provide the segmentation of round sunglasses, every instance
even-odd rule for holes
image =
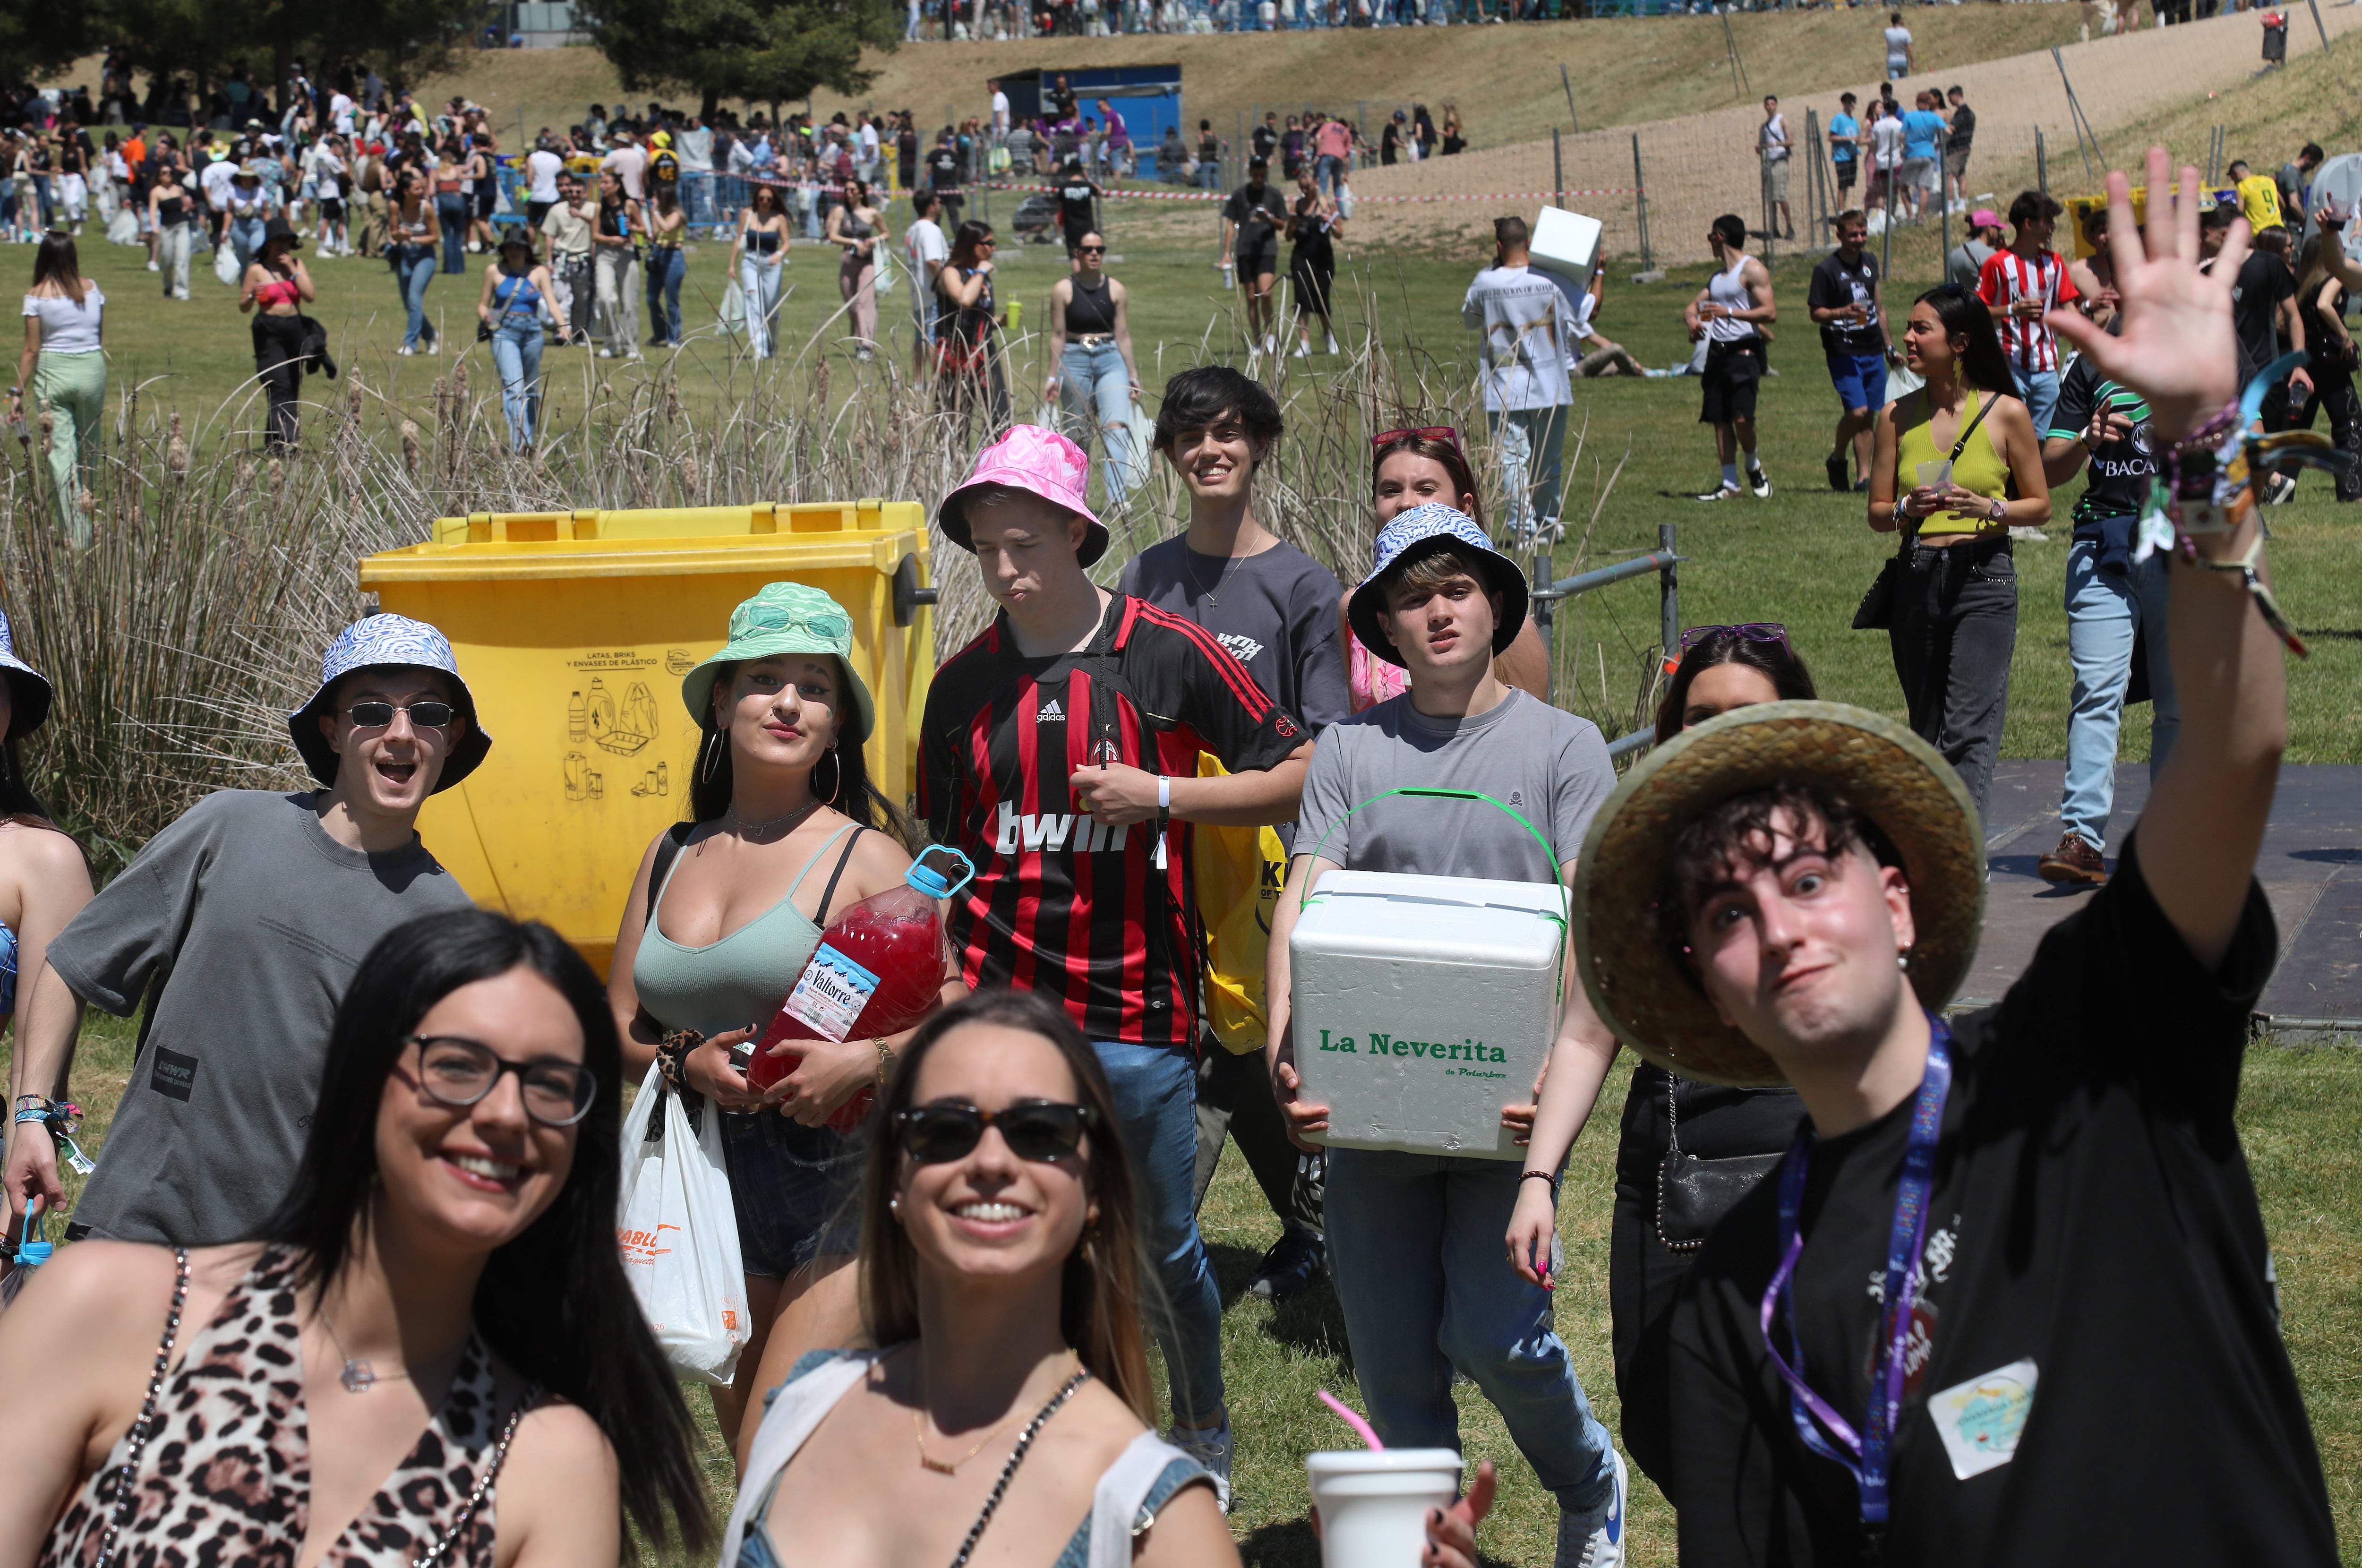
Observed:
[[[895,1133],[902,1150],[920,1164],[949,1163],[965,1157],[977,1148],[987,1127],[998,1127],[1005,1144],[1020,1160],[1049,1164],[1075,1154],[1085,1132],[1097,1125],[1097,1113],[1088,1106],[1044,1100],[1023,1100],[992,1113],[961,1101],[938,1101],[902,1109],[892,1117]]]

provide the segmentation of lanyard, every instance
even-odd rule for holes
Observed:
[[[1783,1258],[1760,1300],[1760,1321],[1766,1350],[1790,1392],[1790,1414],[1803,1441],[1811,1451],[1843,1465],[1857,1480],[1862,1522],[1880,1530],[1887,1522],[1891,1450],[1904,1391],[1915,1275],[1924,1252],[1936,1151],[1952,1072],[1949,1029],[1942,1019],[1929,1012],[1931,1037],[1923,1080],[1915,1097],[1888,1243],[1881,1329],[1883,1347],[1860,1433],[1807,1385],[1792,1308],[1790,1318],[1791,1363],[1777,1351],[1771,1330],[1780,1298],[1791,1284],[1804,1245],[1800,1217],[1812,1139],[1809,1130],[1800,1132],[1783,1170],[1778,1212]],[[1842,1451],[1823,1435],[1820,1426],[1835,1436]]]

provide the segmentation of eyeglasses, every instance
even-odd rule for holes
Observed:
[[[1084,1132],[1096,1125],[1097,1114],[1087,1106],[1043,1100],[1024,1100],[995,1112],[987,1112],[971,1104],[955,1101],[934,1102],[903,1109],[893,1119],[897,1137],[904,1152],[920,1164],[943,1164],[964,1158],[977,1148],[987,1126],[998,1126],[1010,1151],[1022,1161],[1050,1163],[1075,1154]]]
[[[1382,448],[1396,442],[1411,439],[1431,440],[1447,442],[1457,451],[1462,449],[1457,429],[1451,426],[1399,427],[1374,436],[1370,439],[1374,450]]]
[[[350,716],[357,728],[378,728],[391,725],[397,711],[409,713],[414,726],[424,729],[439,729],[450,723],[458,713],[453,704],[440,701],[430,700],[404,704],[378,701],[358,702],[341,711]]]
[[[1741,624],[1726,625],[1704,625],[1689,628],[1681,635],[1680,647],[1685,651],[1713,638],[1726,636],[1738,640],[1763,644],[1775,644],[1786,648],[1789,640],[1784,625],[1780,624]]]
[[[524,1110],[535,1121],[549,1126],[568,1126],[579,1121],[590,1108],[596,1093],[596,1076],[583,1065],[546,1057],[524,1064],[507,1061],[482,1043],[460,1037],[410,1035],[405,1042],[420,1048],[419,1086],[431,1099],[452,1108],[471,1107],[489,1095],[503,1074],[513,1073],[518,1077]]]

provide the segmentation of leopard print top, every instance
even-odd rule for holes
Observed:
[[[309,1526],[309,1438],[303,1388],[295,1253],[270,1248],[227,1296],[213,1321],[194,1337],[181,1364],[163,1378],[112,1555],[105,1555],[121,1472],[134,1440],[127,1431],[53,1529],[39,1561],[41,1568],[292,1568]],[[461,1528],[431,1568],[492,1568],[496,1533],[491,1483],[504,1448],[491,1352],[471,1333],[445,1400],[412,1450],[326,1553],[319,1568],[409,1568],[457,1524]],[[486,1494],[469,1515],[466,1506],[480,1483]]]

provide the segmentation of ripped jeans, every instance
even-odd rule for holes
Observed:
[[[1069,340],[1065,346],[1060,372],[1061,393],[1070,436],[1079,445],[1087,445],[1087,427],[1095,413],[1104,455],[1101,469],[1107,507],[1119,508],[1140,481],[1134,466],[1140,447],[1133,427],[1137,421],[1131,395],[1131,371],[1113,340],[1090,343]]]

